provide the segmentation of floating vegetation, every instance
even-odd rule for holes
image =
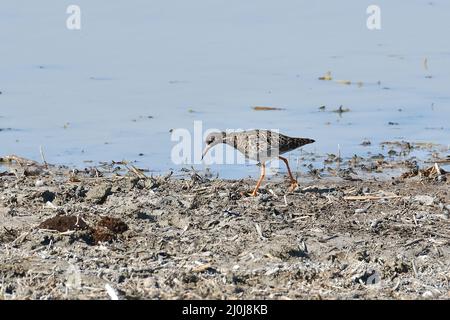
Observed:
[[[251,108],[256,111],[263,111],[280,110],[286,110],[283,108],[276,107],[264,106],[255,106]]]
[[[333,79],[331,75],[331,73],[329,70],[325,75],[318,78],[319,80],[330,81]]]
[[[328,71],[325,75],[318,78],[319,80],[326,81],[332,81],[333,79],[333,78],[330,71]],[[349,80],[335,80],[336,83],[346,85],[352,85],[353,82]],[[363,82],[361,81],[356,82],[356,83],[358,87],[362,87],[363,86]]]
[[[438,164],[439,163],[435,163],[434,165],[424,169],[413,168],[409,171],[402,174],[401,177],[402,179],[406,179],[414,177],[419,176],[420,178],[435,179],[441,182],[446,181],[446,177],[444,176],[448,174],[448,172],[441,168]]]
[[[353,83],[349,80],[336,80],[336,83],[347,85],[351,85]]]
[[[344,108],[341,104],[340,107],[337,109],[332,111],[332,112],[337,113],[341,115],[343,113],[350,112],[350,109],[348,108]]]

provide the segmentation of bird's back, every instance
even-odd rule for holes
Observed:
[[[228,133],[226,137],[226,143],[241,152],[247,158],[258,161],[264,161],[295,149],[307,144],[314,142],[314,140],[305,138],[294,138],[269,130],[251,130],[249,131],[245,131],[233,133]]]

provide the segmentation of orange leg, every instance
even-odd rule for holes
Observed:
[[[289,166],[288,161],[286,158],[279,156],[279,160],[280,159],[286,164],[289,176],[291,181],[291,185],[290,189],[293,190],[298,187],[298,185],[297,181],[293,176]]]
[[[256,196],[256,195],[261,183],[265,176],[265,165],[263,162],[261,165],[261,174],[259,179],[254,190],[251,194],[251,196]]]

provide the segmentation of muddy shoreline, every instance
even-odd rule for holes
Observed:
[[[0,299],[111,299],[111,289],[121,299],[444,299],[450,298],[450,212],[449,174],[437,167],[410,169],[389,179],[359,178],[352,173],[339,174],[333,179],[320,179],[312,175],[307,179],[300,179],[300,188],[288,193],[288,182],[280,176],[264,183],[257,198],[247,196],[256,181],[250,179],[236,180],[214,179],[193,171],[185,178],[176,178],[170,175],[151,177],[131,165],[126,173],[104,174],[100,168],[79,171],[20,160],[8,163],[7,170],[0,172]]]

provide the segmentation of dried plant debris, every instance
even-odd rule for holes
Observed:
[[[318,78],[319,80],[330,81],[333,79],[331,75],[331,73],[329,70],[325,75]]]
[[[41,229],[45,229],[63,232],[75,230],[84,230],[88,229],[88,226],[84,220],[78,216],[57,216],[52,218],[47,219],[40,224],[39,227]]]
[[[450,257],[450,234],[449,221],[450,203],[449,182],[435,179],[401,179],[400,175],[387,179],[365,179],[358,167],[374,165],[374,170],[395,165],[388,157],[367,158],[357,155],[340,163],[342,167],[337,169],[337,155],[330,155],[331,166],[336,167],[333,177],[326,177],[327,168],[306,167],[316,175],[299,179],[300,187],[291,192],[283,176],[275,176],[262,184],[257,197],[245,196],[255,183],[252,179],[230,180],[218,179],[196,170],[151,177],[125,163],[119,172],[105,166],[79,171],[51,166],[37,176],[0,175],[0,299],[147,299],[315,299],[421,299],[425,298],[448,299],[449,285],[447,280]],[[406,164],[410,170],[416,169],[431,177],[444,177],[448,174],[434,164],[425,170],[412,161]],[[68,179],[76,176],[76,183]]]
[[[353,82],[350,80],[344,80],[340,79],[338,80],[334,80],[335,83],[346,85],[352,85],[352,83],[354,83],[360,88],[365,84],[361,81]],[[333,79],[333,78],[330,71],[329,70],[326,74],[318,78],[319,80],[326,81],[332,81]]]
[[[256,111],[267,111],[282,110],[286,110],[283,108],[276,107],[264,106],[255,106],[251,108]]]
[[[353,83],[349,80],[336,80],[336,83],[347,85],[351,85]]]
[[[88,244],[98,244],[102,242],[110,242],[116,239],[118,235],[123,233],[128,230],[128,225],[120,219],[106,216],[102,217],[97,223],[95,228],[91,228],[83,219],[77,216],[57,216],[44,220],[38,227],[39,229],[55,231],[63,233],[70,231],[87,230],[87,233],[81,234],[81,238]]]
[[[338,109],[332,111],[332,112],[337,113],[340,115],[347,112],[350,112],[350,109],[348,108],[344,108],[341,104]]]
[[[409,142],[405,141],[386,141],[379,144],[383,147],[388,146],[392,146],[397,147],[404,150],[409,150],[413,149],[413,145]]]
[[[420,178],[435,179],[442,180],[446,180],[445,176],[449,173],[446,171],[437,164],[439,163],[435,163],[434,165],[424,169],[420,169],[420,170],[416,167],[411,169],[410,171],[406,172],[401,175],[401,178],[404,179],[410,178],[418,176]]]
[[[94,244],[98,244],[104,242],[110,242],[116,239],[116,234],[107,228],[99,227],[92,231],[92,235],[93,241]]]
[[[128,226],[121,219],[109,217],[102,217],[100,221],[98,222],[97,226],[106,228],[116,234],[119,234],[124,232],[128,230]]]
[[[42,166],[37,162],[33,160],[28,159],[14,155],[8,155],[10,156],[0,157],[0,163],[16,163],[20,165],[21,166]]]
[[[111,186],[106,184],[101,184],[99,185],[94,187],[87,192],[86,196],[86,200],[91,201],[96,204],[100,204],[104,203],[111,192]]]

